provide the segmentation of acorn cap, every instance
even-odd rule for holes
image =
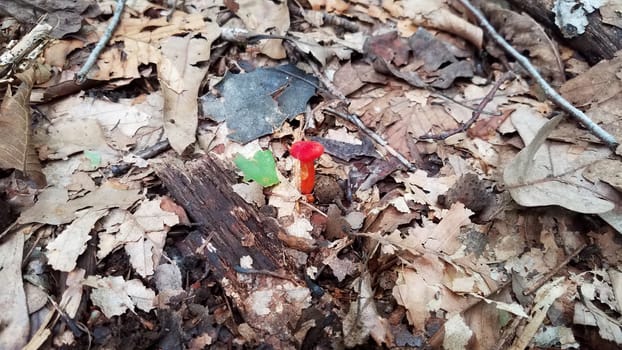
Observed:
[[[320,143],[313,141],[298,141],[293,144],[290,149],[290,154],[295,158],[303,162],[308,162],[313,161],[321,156],[324,152],[324,147]]]

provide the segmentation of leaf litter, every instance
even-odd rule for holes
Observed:
[[[100,13],[112,14],[107,2],[88,10],[82,36],[51,41],[42,57],[53,66],[48,82],[30,70],[9,77],[17,82],[5,88],[0,114],[4,126],[0,152],[3,198],[15,219],[0,217],[9,228],[1,245],[5,331],[0,334],[2,348],[83,347],[92,341],[102,347],[200,348],[225,345],[289,347],[423,346],[451,348],[597,347],[600,341],[621,344],[622,286],[620,236],[622,230],[617,155],[573,122],[549,117],[553,105],[538,100],[522,76],[504,81],[482,110],[473,112],[503,73],[504,54],[484,43],[481,29],[461,15],[462,9],[437,0],[368,2],[354,1],[309,1],[309,8],[268,1],[187,1],[174,9],[139,0],[127,5],[121,22],[83,87],[67,89],[88,51],[107,26]],[[249,217],[259,217],[267,240],[279,238],[283,266],[264,271],[265,261],[247,254],[231,261],[210,261],[218,252],[211,240],[228,232],[226,227],[201,237],[194,252],[186,249],[206,222],[179,197],[170,198],[156,167],[175,162],[189,164],[208,155],[224,165],[223,176],[233,180],[229,198],[216,198],[216,203],[238,202],[232,213],[241,221],[227,224],[243,233]],[[528,50],[533,60],[563,95],[619,138],[619,55],[563,81],[577,63],[558,52],[557,44],[526,15],[485,4],[484,11],[497,20],[507,18],[499,32],[520,50]],[[319,141],[327,152],[316,162],[317,182],[313,198],[299,193],[301,170],[288,149],[299,140]],[[240,243],[245,249],[263,247],[264,242],[247,234]],[[480,47],[492,55],[485,72],[478,69]],[[52,318],[57,312],[64,316],[33,330],[36,318]],[[458,129],[446,140],[431,141],[427,136]],[[217,279],[217,265],[231,266],[233,273]],[[480,114],[471,128],[459,130],[476,112]],[[226,38],[235,31],[243,34],[233,46]],[[73,21],[57,30],[75,32]],[[32,65],[45,70],[42,59],[32,59]],[[394,156],[403,155],[409,167]]]

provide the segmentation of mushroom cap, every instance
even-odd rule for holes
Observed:
[[[290,149],[290,154],[295,158],[303,162],[307,162],[312,161],[320,157],[324,152],[324,147],[319,142],[311,141],[298,141],[293,144]]]

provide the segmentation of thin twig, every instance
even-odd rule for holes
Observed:
[[[313,204],[308,203],[304,201],[300,201],[298,202],[308,207],[313,211],[314,211],[327,219],[328,215],[312,205]]]
[[[233,268],[236,272],[244,274],[250,274],[265,275],[280,279],[287,280],[294,282],[296,284],[300,283],[295,278],[284,275],[273,271],[265,270],[260,270],[249,268],[245,268],[238,265],[233,266]]]
[[[341,118],[350,122],[354,124],[377,143],[382,146],[393,156],[410,171],[414,171],[415,167],[400,153],[388,144],[389,143],[379,135],[369,128],[361,121],[357,115],[353,114],[345,114],[331,108],[326,108],[322,110],[333,115]]]
[[[494,28],[482,13],[467,0],[458,0],[478,21],[492,39],[507,52],[516,59],[516,60],[538,84],[543,90],[547,97],[560,108],[582,123],[589,130],[609,147],[613,149],[617,148],[618,142],[614,137],[595,123],[586,115],[565,99],[552,87],[548,83],[526,57],[521,54],[504,39]]]
[[[588,245],[583,243],[560,264],[558,265],[538,280],[530,287],[523,291],[523,295],[530,295],[536,291],[540,288],[549,280],[555,275],[573,259]]]
[[[115,30],[120,20],[126,1],[127,0],[117,0],[116,7],[113,16],[110,21],[104,33],[87,59],[87,60],[76,76],[76,81],[80,84],[84,82],[88,73],[97,60],[101,52],[107,44]]]
[[[459,127],[452,130],[443,132],[435,135],[431,134],[426,134],[418,138],[421,139],[444,140],[451,136],[459,133],[464,132],[469,129],[472,124],[477,120],[488,103],[493,99],[495,94],[498,90],[503,82],[509,79],[513,75],[509,72],[506,72],[498,79],[490,90],[484,98],[480,102],[477,107],[472,114],[472,116],[466,123],[462,123]]]
[[[466,109],[473,111],[478,111],[478,107],[473,107],[467,104],[466,101],[459,101],[451,97],[437,91],[433,88],[429,88],[428,91],[430,91],[432,95],[440,98],[444,100],[458,105]],[[481,114],[493,116],[499,116],[504,115],[500,112],[495,112],[483,110],[479,111],[480,115]]]
[[[166,151],[171,148],[170,144],[168,140],[164,140],[146,148],[135,153],[135,156],[144,159],[150,159]],[[127,173],[133,164],[134,163],[122,162],[122,163],[111,166],[111,172],[113,176],[119,176]]]

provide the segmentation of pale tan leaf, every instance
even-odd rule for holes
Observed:
[[[0,106],[0,146],[0,168],[5,169],[16,169],[33,181],[38,188],[43,188],[47,183],[37,156],[31,141],[32,135],[30,128],[31,122],[31,117],[29,103],[31,91],[34,82],[35,72],[32,68],[26,71],[17,75],[22,82],[14,96],[12,95],[10,87],[6,89],[6,94]]]
[[[123,246],[130,259],[130,263],[137,273],[144,277],[152,275],[161,257],[168,229],[180,222],[179,217],[174,213],[161,209],[162,198],[143,202],[134,213],[114,211],[115,217],[103,222],[107,226],[107,232],[101,233],[97,256],[101,259],[117,248]],[[118,224],[118,232],[112,233]]]
[[[178,215],[172,212],[166,211],[161,208],[162,198],[158,198],[153,200],[143,202],[133,215],[139,225],[141,225],[147,232],[162,231],[175,225],[180,223]]]
[[[68,201],[68,195],[67,190],[61,188],[53,187],[46,188],[40,195],[35,205],[22,212],[21,216],[17,219],[19,223],[25,223],[36,222],[57,225],[68,223],[77,217],[76,212],[85,208],[90,208],[94,210],[107,209],[116,207],[126,209],[143,197],[138,190],[131,190],[118,187],[120,186],[112,181],[108,181],[94,191],[84,196]]]
[[[438,292],[438,287],[426,283],[425,279],[419,274],[412,270],[408,269],[401,272],[395,287],[393,289],[393,294],[398,304],[404,306],[407,311],[407,316],[410,323],[414,326],[415,330],[424,330],[426,320],[429,315],[430,310],[436,310],[437,307],[428,304]],[[442,270],[438,272],[442,273]]]
[[[371,277],[369,273],[364,273],[361,277],[359,294],[357,299],[350,304],[350,310],[343,320],[343,324],[344,340],[346,347],[352,347],[363,344],[367,339],[371,335],[378,345],[386,344],[391,346],[393,342],[393,337],[389,327],[389,322],[378,314],[371,285]]]
[[[514,200],[522,206],[532,206],[558,205],[577,212],[586,213],[604,213],[610,211],[614,208],[613,202],[602,195],[598,189],[581,175],[580,171],[598,159],[606,158],[610,152],[605,148],[593,148],[585,151],[579,155],[570,154],[569,146],[545,143],[547,137],[559,122],[561,117],[547,121],[528,108],[518,108],[512,116],[512,122],[516,127],[527,146],[507,165],[504,171],[504,181]]]
[[[608,183],[619,191],[622,191],[622,162],[618,160],[607,159],[596,162],[587,167],[583,173],[586,178],[592,182],[602,181]]]
[[[539,289],[534,300],[535,304],[531,310],[534,310],[528,323],[524,328],[519,336],[515,340],[510,349],[513,350],[525,349],[527,347],[546,317],[548,309],[550,308],[554,301],[565,293],[567,287],[563,282],[564,278],[562,277],[549,282]]]
[[[146,312],[150,311],[153,307],[153,303],[155,299],[155,292],[145,287],[140,280],[135,279],[126,282],[121,276],[101,277],[89,276],[84,282],[84,284],[93,288],[91,295],[91,299],[95,305],[99,307],[106,317],[119,316],[126,312],[128,309],[133,311],[135,306]]]
[[[59,305],[65,313],[66,312],[69,317],[75,317],[82,299],[83,294],[83,290],[82,283],[85,276],[86,271],[83,269],[76,269],[67,274],[66,284],[67,288],[63,293],[62,298]]]
[[[65,159],[69,156],[82,151],[97,151],[102,157],[104,167],[109,162],[117,160],[121,156],[115,150],[109,147],[103,130],[98,121],[94,119],[86,119],[84,115],[80,115],[80,119],[71,119],[56,123],[50,126],[47,131],[36,136],[36,141],[46,146],[45,152],[40,153],[49,159]]]
[[[459,314],[457,314],[447,320],[444,327],[445,331],[443,339],[443,348],[447,350],[458,350],[467,349],[469,341],[473,334],[473,332],[465,322],[464,318]]]
[[[611,281],[613,291],[615,295],[615,298],[617,302],[617,311],[620,312],[622,311],[622,273],[616,269],[612,268],[608,269],[608,274]]]
[[[47,304],[49,300],[50,296],[46,291],[30,283],[25,283],[24,287],[29,315],[42,310]]]
[[[232,186],[234,192],[244,199],[247,203],[256,205],[257,207],[261,207],[266,203],[266,199],[263,192],[263,186],[254,181],[247,183],[239,183]]]
[[[609,1],[605,1],[603,5],[599,9],[600,14],[603,22],[622,29],[622,16],[619,14],[622,14],[622,2],[611,0]]]
[[[69,225],[55,239],[48,243],[46,255],[51,266],[56,270],[68,272],[72,270],[76,267],[78,257],[86,250],[86,244],[91,238],[90,233],[94,225],[97,221],[108,213],[108,210],[90,210],[80,213],[81,216],[76,219]]]
[[[40,107],[54,125],[68,121],[83,120],[95,120],[101,127],[106,135],[110,138],[120,135],[126,138],[131,138],[142,128],[148,126],[161,127],[160,119],[154,117],[162,113],[163,98],[159,92],[154,92],[147,95],[143,95],[141,99],[122,98],[115,102],[99,98],[75,95],[49,105],[45,105]],[[118,130],[118,134],[111,133]]]
[[[170,299],[173,297],[184,293],[182,281],[182,274],[177,264],[173,263],[169,264],[162,264],[157,266],[154,275],[155,284],[158,291],[157,300],[158,306],[161,308],[165,308]]]
[[[144,237],[135,242],[130,242],[125,244],[125,252],[129,255],[131,264],[139,275],[145,277],[152,275],[154,272],[155,267],[161,256],[165,241],[166,236],[166,232],[146,232]]]
[[[115,249],[128,242],[134,242],[138,240],[142,237],[143,233],[142,229],[135,223],[130,212],[120,209],[115,209],[102,221],[102,225],[106,228],[106,232],[102,232],[98,234],[99,239],[97,256],[99,260],[104,258]]]
[[[0,321],[3,326],[0,335],[0,348],[5,349],[20,349],[26,344],[28,339],[30,326],[21,270],[24,247],[24,234],[21,232],[13,232],[0,246],[0,281],[0,307],[2,311],[0,317]]]
[[[575,306],[574,323],[584,325],[597,326],[599,335],[604,339],[612,341],[622,345],[622,324],[616,319],[608,315],[592,302],[585,299],[583,303],[576,303]]]
[[[167,137],[173,149],[181,155],[186,148],[196,140],[196,130],[198,123],[198,113],[197,96],[202,81],[209,67],[205,64],[210,56],[210,46],[213,39],[209,39],[187,35],[183,37],[172,37],[162,43],[162,58],[158,65],[158,74],[164,98],[164,126]]]

